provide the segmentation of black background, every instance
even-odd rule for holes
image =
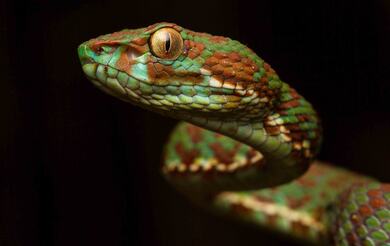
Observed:
[[[0,157],[0,245],[242,245],[257,244],[290,245],[289,241],[211,215],[193,206],[173,190],[160,176],[159,169],[161,149],[175,121],[131,106],[104,94],[92,86],[83,76],[76,53],[77,45],[88,39],[125,28],[137,28],[161,21],[171,21],[193,30],[228,36],[247,44],[274,67],[283,80],[287,81],[313,103],[323,119],[325,138],[320,158],[389,182],[389,163],[390,113],[388,106],[390,84],[389,77],[390,5],[388,1],[350,1],[332,0],[300,2],[296,1],[154,1],[56,1],[42,0],[1,2],[1,26]]]

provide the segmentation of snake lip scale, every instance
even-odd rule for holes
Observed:
[[[375,179],[315,160],[320,148],[322,136],[321,122],[312,105],[288,84],[281,80],[274,69],[249,48],[238,41],[225,37],[189,30],[173,23],[161,22],[144,28],[128,29],[97,37],[81,44],[77,49],[82,67],[86,76],[96,87],[113,96],[137,106],[181,121],[172,132],[163,150],[164,160],[162,172],[167,181],[194,202],[222,216],[226,216],[306,242],[315,244],[346,245],[390,245],[390,184],[381,183]]]

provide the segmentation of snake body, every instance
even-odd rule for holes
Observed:
[[[383,184],[369,177],[314,160],[321,143],[321,126],[317,114],[310,103],[279,78],[274,69],[246,46],[229,38],[191,31],[172,23],[158,23],[145,28],[119,31],[92,39],[80,45],[78,51],[83,70],[89,80],[99,88],[109,94],[143,108],[184,121],[179,124],[172,133],[164,151],[165,161],[162,169],[166,179],[192,200],[217,212],[305,241],[319,244],[324,243],[339,245],[390,245],[390,184]]]

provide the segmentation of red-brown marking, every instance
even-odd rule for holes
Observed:
[[[174,80],[172,81],[187,82],[191,82],[194,84],[198,84],[202,82],[203,82],[203,78],[199,73],[187,71],[185,70],[174,70],[171,66],[158,63],[148,63],[147,65],[147,69],[149,77],[152,78],[152,82],[158,85],[159,84],[166,84],[170,82],[168,81]]]
[[[204,64],[208,66],[213,66],[217,64],[218,64],[219,60],[215,57],[212,56],[207,59],[206,60]]]
[[[155,31],[155,29],[159,26],[164,27],[168,27],[173,28],[180,32],[182,29],[181,27],[173,23],[163,22],[161,23],[156,23],[145,28],[145,32],[151,32]]]
[[[232,83],[244,82],[244,84],[254,84],[253,78],[253,74],[258,71],[257,65],[251,60],[245,57],[242,57],[239,53],[235,52],[228,53],[220,52],[216,52],[206,60],[203,68],[207,69],[214,75],[221,75],[221,81],[227,79],[231,79]]]
[[[385,193],[390,192],[390,184],[381,184],[380,189]]]
[[[187,29],[187,34],[191,36],[195,36],[207,38],[212,38],[213,36],[207,33],[200,32],[196,32],[188,30]]]
[[[373,190],[369,190],[367,193],[368,196],[373,197],[377,197],[381,195],[382,193],[380,189],[371,189]]]
[[[181,143],[177,143],[175,146],[175,149],[178,155],[180,156],[182,163],[189,165],[193,163],[194,159],[198,156],[200,155],[199,150],[196,149],[186,150],[182,144]]]
[[[193,143],[199,143],[202,139],[202,130],[198,127],[192,125],[188,125],[187,127],[187,131],[190,136]]]
[[[228,54],[228,58],[234,63],[239,62],[241,59],[241,57],[239,53],[235,52],[232,52]]]
[[[222,146],[220,143],[216,142],[217,143],[213,143],[209,144],[210,148],[212,149],[218,162],[224,164],[229,164],[233,163],[234,159],[234,157],[240,145],[239,143],[235,143],[235,144],[232,150],[229,150],[229,151],[222,147]]]
[[[314,187],[316,186],[316,182],[312,179],[308,178],[301,178],[303,179],[298,179],[297,182],[301,185],[305,187]]]
[[[352,232],[349,232],[346,236],[347,240],[350,246],[351,245],[356,245],[356,244],[358,240],[358,239],[356,234]]]
[[[228,39],[228,38],[221,36],[212,36],[210,39],[211,42],[218,43],[226,42]]]
[[[137,38],[132,40],[131,43],[132,43],[138,46],[143,46],[147,43],[148,39],[145,37],[141,38]]]
[[[264,62],[264,65],[263,66],[266,71],[270,71],[271,67],[268,63]]]
[[[283,109],[287,109],[296,107],[300,105],[300,102],[296,100],[291,100],[293,101],[284,102],[279,105],[278,104],[278,108]]]
[[[275,226],[277,222],[277,219],[280,217],[277,215],[267,215],[267,225],[271,226]]]
[[[281,134],[280,133],[280,126],[267,126],[267,123],[269,123],[269,122],[265,122],[265,129],[268,134],[272,136],[277,135]]]
[[[272,204],[276,202],[273,199],[259,195],[255,194],[253,197],[255,200],[263,203],[270,203]]]
[[[310,121],[310,116],[309,115],[305,115],[301,114],[302,115],[296,115],[297,119],[301,122]]]
[[[299,235],[306,235],[308,232],[310,228],[306,225],[301,223],[298,221],[293,221],[292,223],[292,227],[294,232]]]
[[[369,203],[370,203],[371,206],[376,209],[380,208],[386,205],[386,201],[384,199],[376,197],[377,198],[372,198]]]
[[[257,151],[253,150],[255,149],[250,149],[246,154],[247,161],[248,160],[250,160],[257,155]]]
[[[98,39],[91,41],[90,48],[95,52],[96,52],[101,48],[99,47],[106,46],[114,46],[120,44],[121,41],[119,40],[96,40]]]
[[[126,52],[122,52],[120,56],[116,63],[116,66],[118,70],[126,72],[130,71],[131,65],[129,59],[129,58]]]
[[[299,199],[296,199],[291,197],[287,197],[288,206],[293,209],[296,209],[301,207],[311,200],[311,199],[310,195],[305,195],[305,196]]]
[[[284,126],[291,132],[295,132],[295,134],[301,134],[301,132],[303,132],[300,127],[298,123],[292,123],[290,124],[285,124]]]
[[[373,211],[372,208],[371,208],[368,206],[364,204],[360,206],[359,209],[359,213],[364,217],[366,217],[372,215]]]
[[[224,68],[221,64],[217,64],[213,66],[212,66],[210,70],[211,70],[212,74],[217,75],[222,74],[224,72]],[[220,80],[223,81],[223,79]]]
[[[322,207],[317,207],[313,212],[313,218],[317,221],[322,221],[325,215],[325,209]]]
[[[187,55],[190,59],[194,59],[200,55],[203,51],[205,47],[203,43],[198,43],[191,40],[185,40],[184,43],[185,50],[187,51]]]
[[[231,205],[231,211],[233,214],[242,215],[250,214],[252,211],[252,210],[243,205],[239,203],[235,203]]]

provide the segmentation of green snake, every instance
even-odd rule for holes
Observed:
[[[217,213],[248,222],[263,229],[268,229],[307,242],[318,244],[345,245],[390,245],[390,184],[384,184],[372,178],[314,160],[320,146],[322,129],[318,116],[312,105],[287,84],[281,80],[273,68],[246,46],[230,38],[192,31],[171,23],[164,22],[137,29],[127,29],[98,37],[79,45],[78,52],[84,73],[93,84],[107,93],[132,104],[182,121],[172,133],[164,151],[164,163],[162,171],[166,179],[193,201]]]

